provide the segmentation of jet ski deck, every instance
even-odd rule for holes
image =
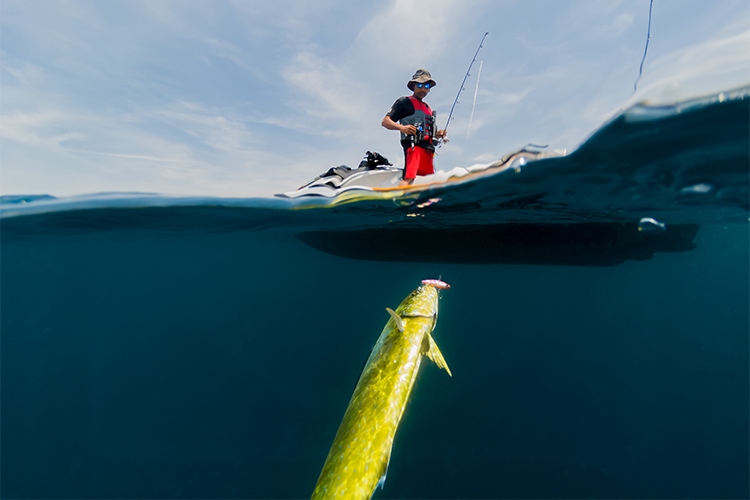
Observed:
[[[403,170],[394,166],[381,154],[368,152],[365,158],[355,170],[345,165],[333,167],[294,191],[274,195],[283,198],[318,197],[332,198],[351,191],[385,192],[396,191],[411,192],[449,183],[466,181],[512,169],[519,171],[528,163],[546,158],[562,157],[566,152],[554,151],[545,152],[521,149],[489,164],[474,165],[466,168],[456,167],[448,171],[439,171],[430,175],[417,177],[412,185],[403,187],[399,186],[403,175]]]

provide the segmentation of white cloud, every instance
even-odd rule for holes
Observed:
[[[12,67],[4,63],[2,65],[2,70],[6,71],[12,75],[21,85],[31,85],[40,81],[44,76],[44,70],[39,66],[23,62],[22,67]]]
[[[293,106],[320,120],[320,126],[330,122],[339,127],[349,129],[352,123],[360,120],[367,108],[367,98],[359,94],[361,89],[357,86],[356,79],[348,72],[346,67],[340,67],[329,61],[319,57],[308,51],[304,51],[297,54],[284,70],[282,74],[293,94],[290,100]],[[302,94],[306,97],[302,99],[296,98],[296,94]]]
[[[740,34],[695,45],[678,50],[654,60],[647,67],[649,84],[630,100],[628,105],[640,101],[646,101],[652,104],[669,103],[695,96],[712,93],[750,84],[750,29]]]
[[[193,160],[179,160],[168,158],[159,158],[151,156],[134,155],[128,154],[106,153],[98,153],[86,151],[71,149],[71,152],[104,156],[122,158],[162,162],[167,162],[190,163],[195,161]]]
[[[427,9],[423,3],[407,0],[394,0],[386,10],[373,18],[359,33],[356,43],[369,60],[379,63],[385,59],[393,67],[412,70],[416,60],[424,61],[426,65],[443,53],[459,26],[463,18],[471,16],[475,2],[463,2],[459,3],[448,0],[431,1]]]
[[[613,38],[620,36],[622,33],[633,25],[634,15],[631,13],[619,13],[611,24],[600,26],[598,26],[594,32],[595,37],[607,36]]]
[[[71,117],[59,111],[47,111],[45,112],[33,112],[29,113],[17,112],[6,114],[1,117],[0,137],[28,145],[39,147],[59,146],[63,141],[74,139],[83,140],[87,138],[85,134],[75,131],[59,133],[61,129],[66,129],[61,123],[68,121]]]

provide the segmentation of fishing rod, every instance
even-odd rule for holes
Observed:
[[[461,93],[464,89],[464,85],[467,79],[470,75],[470,72],[473,65],[480,50],[483,46],[484,41],[489,32],[485,32],[485,33],[480,43],[470,64],[457,95],[457,96],[453,104],[444,130],[447,131],[448,126],[451,120],[454,109],[457,103]]]
[[[643,57],[641,62],[639,71],[639,75],[635,82],[634,87],[634,95],[637,90],[637,85],[642,75],[643,65],[645,61],[649,42],[651,38],[651,22],[652,12],[653,0],[651,0],[649,9],[648,30],[647,38]]]

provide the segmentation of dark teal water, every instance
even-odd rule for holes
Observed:
[[[425,278],[441,277],[453,287],[444,292],[435,337],[453,373],[452,378],[426,360],[396,438],[385,487],[374,498],[748,498],[749,492],[750,231],[748,225],[749,106],[744,94],[737,98],[655,110],[635,109],[604,126],[570,157],[529,164],[522,172],[426,193],[416,201],[371,201],[303,210],[284,200],[178,199],[144,195],[100,195],[71,199],[5,197],[2,212],[0,351],[2,462],[2,498],[303,498],[311,493],[363,363],[388,318],[385,307],[394,307]],[[642,216],[665,222],[667,230],[637,231]],[[499,230],[513,225],[515,241]],[[316,234],[316,249],[302,241]],[[476,264],[472,254],[490,256]],[[441,200],[420,208],[425,199]]]

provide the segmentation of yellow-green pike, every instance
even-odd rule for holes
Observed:
[[[431,334],[437,322],[438,304],[438,288],[449,287],[438,280],[425,280],[422,285],[409,295],[395,311],[387,309],[391,317],[373,348],[362,372],[326,460],[312,496],[313,499],[370,499],[378,485],[384,485],[394,437],[419,369],[422,355],[426,355],[440,367],[451,373]]]

